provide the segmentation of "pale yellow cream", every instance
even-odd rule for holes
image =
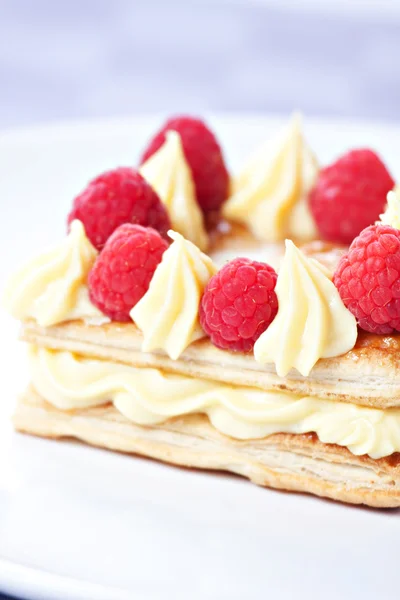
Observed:
[[[6,288],[3,300],[6,308],[14,317],[21,319],[34,318],[40,326],[50,326],[67,320],[82,319],[89,323],[100,324],[109,320],[89,301],[86,283],[87,275],[97,256],[97,252],[86,236],[82,223],[77,220],[72,222],[69,235],[56,247],[31,260],[10,279]]]
[[[173,229],[178,231],[202,250],[206,250],[208,243],[208,237],[204,225],[202,213],[196,199],[195,189],[190,169],[184,155],[180,135],[174,131],[167,131],[166,140],[159,150],[150,157],[140,168],[140,172],[156,191],[168,210]]]
[[[142,350],[146,352],[162,348],[173,359],[177,359],[189,344],[205,335],[199,324],[198,316],[200,300],[205,287],[211,276],[216,272],[216,268],[211,259],[200,251],[197,247],[177,232],[170,231],[169,236],[173,239],[173,243],[166,251],[154,274],[147,292],[131,311],[130,315],[132,319],[143,333],[143,341]]]
[[[300,433],[315,432],[323,443],[335,443],[346,447],[355,455],[367,454],[376,459],[400,451],[400,409],[379,410],[340,402],[291,395],[279,392],[265,392],[253,388],[235,387],[211,381],[164,373],[158,369],[140,368],[104,361],[77,357],[71,353],[44,349],[31,346],[29,350],[33,384],[37,391],[50,403],[63,410],[82,408],[113,402],[116,409],[133,422],[143,425],[157,424],[171,417],[192,413],[206,413],[215,428],[227,435],[242,440],[261,438],[274,433]]]
[[[308,195],[316,180],[319,169],[316,159],[304,140],[300,115],[295,114],[288,125],[274,139],[270,140],[252,157],[239,175],[232,180],[232,194],[223,207],[224,216],[228,219],[245,224],[258,238],[268,241],[282,240],[287,237],[306,241],[317,237],[317,230],[308,206]]]
[[[381,223],[385,224],[397,229],[400,229],[400,186],[398,186],[394,188],[394,190],[389,192],[387,196],[387,203],[384,214],[380,215],[380,219]]]
[[[307,376],[319,358],[327,358],[341,355],[353,348],[357,337],[357,327],[355,318],[344,305],[327,269],[313,259],[308,258],[290,241],[286,239],[286,252],[279,272],[276,288],[279,306],[278,313],[269,327],[258,339],[254,348],[254,354],[257,361],[263,363],[274,362],[278,376],[284,376],[293,368],[297,369],[303,376]]]

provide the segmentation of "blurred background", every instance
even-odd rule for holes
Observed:
[[[193,112],[248,111],[286,113],[296,107],[311,115],[331,115],[391,121],[400,119],[400,0],[142,0],[0,0],[0,127],[5,128],[62,119],[130,115],[139,112]]]

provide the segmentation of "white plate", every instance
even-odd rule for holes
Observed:
[[[55,442],[13,434],[9,419],[16,394],[27,383],[23,349],[15,340],[18,326],[2,313],[1,328],[2,401],[0,411],[0,590],[40,599],[189,599],[323,598],[327,600],[339,598],[398,598],[398,567],[400,544],[400,511],[378,511],[345,506],[303,495],[292,495],[259,488],[240,478],[185,470],[162,465],[147,459],[119,455],[69,442]],[[0,137],[1,281],[14,265],[64,233],[70,201],[90,177],[107,168],[134,163],[147,138],[154,130],[160,119],[146,117],[128,120],[71,124],[6,133]],[[395,174],[400,177],[400,128],[387,126],[309,120],[306,125],[307,137],[323,163],[352,146],[371,146],[380,151]],[[222,139],[230,163],[233,167],[279,123],[273,119],[227,116],[210,119]]]

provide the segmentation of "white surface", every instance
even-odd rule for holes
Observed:
[[[298,598],[349,599],[398,598],[398,555],[400,547],[400,511],[385,512],[344,506],[303,495],[292,495],[259,488],[239,478],[176,469],[149,460],[114,454],[73,443],[42,440],[13,434],[9,419],[15,397],[26,381],[22,348],[15,340],[18,325],[1,313],[2,401],[0,407],[0,590],[36,598],[81,599],[219,599]],[[0,135],[0,247],[1,253],[0,274],[1,288],[7,271],[46,243],[63,234],[71,199],[91,176],[106,168],[133,163],[159,119],[145,117],[123,121],[80,123]],[[351,146],[369,145],[380,151],[395,174],[400,177],[400,130],[390,127],[334,122],[311,121],[306,124],[308,139],[323,163]],[[228,116],[211,119],[223,141],[230,164],[234,166],[277,125],[268,119]]]

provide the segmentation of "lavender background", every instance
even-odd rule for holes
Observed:
[[[57,119],[122,115],[145,111],[180,112],[230,111],[286,112],[298,108],[311,115],[338,115],[400,121],[400,2],[396,0],[303,0],[213,1],[113,0],[0,0],[0,128],[23,125]]]

